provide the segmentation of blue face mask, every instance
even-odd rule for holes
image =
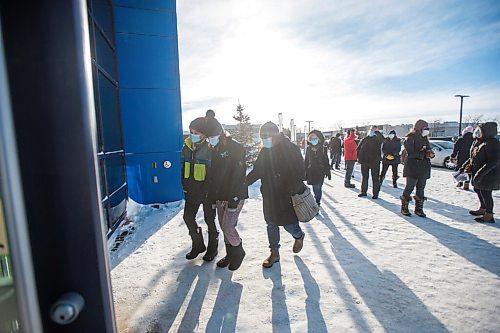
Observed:
[[[209,144],[215,147],[219,142],[220,140],[219,141],[220,136],[213,136],[215,137],[210,137],[208,138]]]
[[[310,142],[313,146],[315,146],[319,143],[319,139],[315,138],[313,139],[311,139]]]
[[[190,136],[191,140],[193,143],[197,143],[201,141],[201,135],[197,134],[195,134],[191,133]]]
[[[481,131],[478,127],[473,133],[473,137],[476,138],[480,138],[481,134]]]
[[[392,139],[396,136],[393,134],[389,134],[389,138]]]
[[[272,146],[272,137],[268,138],[262,139],[262,143],[265,149],[266,148],[271,148]]]
[[[368,134],[368,136],[372,137],[376,135],[377,134],[373,131],[369,131]]]

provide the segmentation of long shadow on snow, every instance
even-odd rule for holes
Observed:
[[[423,218],[413,215],[410,217],[406,217],[405,220],[431,235],[435,237],[440,243],[452,251],[461,256],[470,262],[483,268],[500,277],[500,260],[497,259],[500,255],[500,248],[480,238],[473,234],[437,221],[428,217]],[[387,209],[398,215],[400,206],[380,199],[372,201]]]
[[[306,311],[308,323],[308,332],[328,332],[324,318],[319,303],[321,295],[320,294],[320,289],[316,281],[312,275],[310,271],[303,261],[299,256],[294,256],[294,260],[301,274],[304,284],[304,286],[307,296],[305,303],[306,303]]]
[[[281,273],[281,264],[278,262],[273,265],[272,268],[263,268],[262,271],[263,277],[266,279],[271,279],[273,286],[271,294],[272,306],[272,333],[287,333],[291,332],[290,325],[290,321],[286,301],[286,297],[284,287],[282,282]]]
[[[231,280],[232,272],[226,269],[217,269],[215,274],[221,281],[211,316],[207,324],[206,332],[235,332],[241,297],[243,289],[242,285]]]
[[[311,243],[317,248],[320,258],[327,258],[323,263],[326,268],[329,272],[329,275],[339,295],[342,299],[344,304],[343,306],[352,319],[356,327],[358,332],[370,332],[372,331],[368,325],[362,313],[361,313],[353,299],[353,297],[342,282],[340,275],[332,261],[329,259],[330,255],[312,227],[310,223],[306,223],[305,227],[307,231],[307,235],[311,238]],[[325,213],[327,219],[329,220],[329,216]]]
[[[344,238],[330,219],[324,219],[320,221],[331,230],[334,237],[330,239],[333,252],[350,280],[366,304],[387,332],[414,332],[417,327],[419,332],[449,332],[442,323],[433,315],[416,295],[410,290],[406,284],[390,271],[381,271],[356,248]]]
[[[194,332],[198,325],[199,317],[205,296],[210,282],[212,265],[208,264],[194,265],[187,264],[178,275],[177,279],[178,283],[165,298],[165,304],[155,308],[151,308],[149,313],[145,314],[139,321],[140,327],[133,327],[132,332],[145,332],[145,326],[148,333],[155,333],[168,332],[171,328],[196,278],[197,280],[195,288],[180,324],[178,331],[185,332]]]

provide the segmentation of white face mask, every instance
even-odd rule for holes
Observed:
[[[392,139],[396,136],[393,134],[389,134],[389,138]]]
[[[426,137],[427,136],[430,134],[430,131],[426,129],[422,131],[422,136]]]

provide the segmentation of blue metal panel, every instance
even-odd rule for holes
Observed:
[[[146,1],[123,0],[114,2],[116,22],[116,41],[120,86],[120,100],[122,116],[124,145],[126,153],[128,190],[130,198],[141,204],[160,203],[182,199],[183,195],[180,179],[180,152],[182,144],[182,129],[180,96],[179,67],[175,5],[175,0],[152,0]],[[163,166],[163,161],[169,161],[171,165],[168,169]]]
[[[146,34],[160,36],[172,37],[176,38],[175,16],[175,12],[159,11],[146,10],[123,7],[117,7],[115,11],[115,29],[117,33],[127,33]]]
[[[180,174],[181,173],[180,164],[180,152],[171,152],[167,153],[132,154],[126,156],[127,170],[127,178],[129,182],[129,196],[135,201],[141,204],[161,203],[181,200],[183,197]],[[163,166],[164,161],[169,161],[172,165],[168,169]],[[156,168],[153,167],[153,162],[156,162]]]
[[[154,10],[166,10],[175,11],[176,5],[174,0],[114,0],[113,3],[116,6],[121,6],[139,8]]]
[[[122,88],[153,88],[176,89],[179,83],[178,64],[177,39],[165,37],[157,36],[126,34],[117,34],[116,39],[118,55],[118,61],[120,77],[120,84]]]
[[[124,145],[127,153],[159,152],[172,150],[181,151],[182,144],[178,134],[182,131],[180,110],[178,95],[178,91],[173,90],[155,89],[121,89],[121,103],[122,118],[126,120],[123,125],[124,139]]]

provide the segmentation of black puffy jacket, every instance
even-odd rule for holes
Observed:
[[[431,175],[431,166],[430,159],[426,157],[426,150],[430,150],[430,145],[429,141],[427,137],[423,137],[420,132],[413,131],[408,134],[404,144],[407,153],[407,157],[404,165],[403,174],[404,177],[416,178],[416,179],[424,177],[427,179],[429,179]]]
[[[482,132],[481,138],[479,138],[479,142],[471,149],[470,161],[472,177],[472,185],[476,188],[482,190],[500,190],[500,143],[495,137],[497,133],[497,124],[493,122],[489,122],[480,125]]]
[[[394,139],[386,138],[385,138],[382,144],[382,150],[383,156],[382,163],[385,164],[399,164],[401,161],[400,155],[401,145],[401,139],[397,137],[392,138]],[[391,160],[387,159],[388,155],[391,155],[395,158]]]
[[[377,135],[373,136],[368,136],[363,139],[359,144],[357,148],[357,159],[360,164],[368,164],[372,165],[378,163],[380,163],[381,159],[381,142],[378,136]]]

